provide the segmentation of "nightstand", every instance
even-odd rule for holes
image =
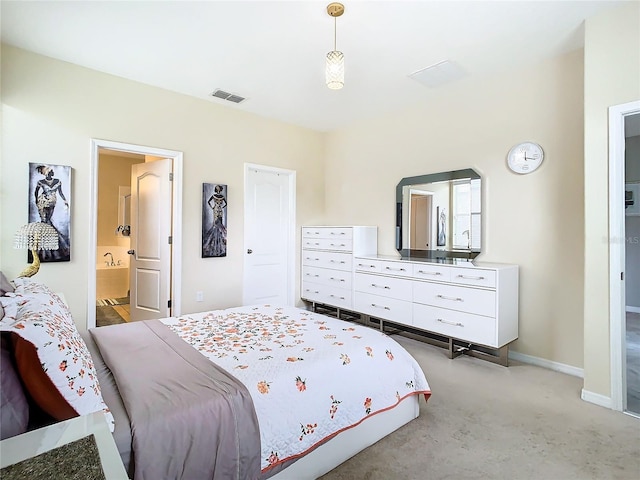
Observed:
[[[89,436],[94,435],[100,462],[106,480],[127,480],[128,477],[115,443],[104,416],[101,412],[77,417],[0,441],[0,469],[48,452],[54,449]]]

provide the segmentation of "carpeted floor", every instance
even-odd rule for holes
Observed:
[[[423,367],[433,393],[428,403],[422,401],[420,417],[352,458],[321,478],[325,480],[424,480],[504,479],[515,480],[598,480],[602,479],[633,480],[640,478],[640,419],[585,402],[580,399],[583,380],[538,367],[513,363],[507,368],[465,356],[450,361],[443,349],[400,336],[393,337],[405,346]]]

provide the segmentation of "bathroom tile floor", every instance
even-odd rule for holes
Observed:
[[[112,306],[101,306],[96,308],[96,326],[100,327],[103,326],[125,323],[125,321]]]

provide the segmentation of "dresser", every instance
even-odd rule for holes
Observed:
[[[355,255],[374,255],[377,251],[377,227],[367,226],[310,226],[302,228],[302,265],[301,298],[314,304],[320,304],[348,310],[353,310],[354,260]]]
[[[472,354],[505,365],[508,360],[508,344],[518,338],[518,266],[451,259],[444,263],[420,259],[409,260],[378,256],[359,256],[354,257],[354,310],[376,319],[380,327],[384,331],[385,321],[408,329],[415,333],[432,334],[429,338],[439,344],[445,343],[452,358],[462,353]]]

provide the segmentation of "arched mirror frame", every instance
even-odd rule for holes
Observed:
[[[482,208],[481,177],[474,169],[467,169],[408,177],[403,178],[398,184],[396,188],[396,248],[402,257],[415,257],[430,258],[444,260],[448,258],[461,258],[472,259],[481,253],[481,233],[482,223],[481,216]],[[479,230],[472,233],[479,243],[465,250],[465,248],[446,249],[431,248],[426,250],[418,250],[407,248],[408,243],[403,244],[403,204],[404,194],[403,190],[405,186],[418,185],[423,185],[431,183],[439,183],[449,181],[464,180],[466,179],[479,181],[479,187],[478,204],[476,210],[480,214],[480,218],[474,227]]]

